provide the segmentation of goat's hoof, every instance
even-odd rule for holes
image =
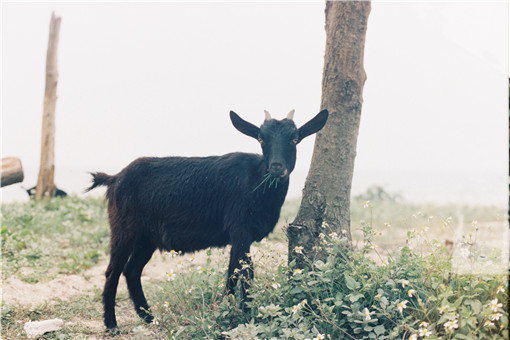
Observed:
[[[149,324],[152,323],[152,322],[154,318],[152,315],[144,311],[141,311],[139,314],[140,318],[144,321]]]
[[[108,336],[116,336],[120,334],[120,330],[117,325],[112,327],[107,327],[105,331],[105,334]]]

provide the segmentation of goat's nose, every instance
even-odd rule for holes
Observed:
[[[274,171],[275,172],[281,172],[283,169],[283,165],[281,163],[277,162],[270,164],[270,170]]]

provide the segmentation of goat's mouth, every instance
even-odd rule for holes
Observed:
[[[271,177],[276,178],[284,179],[284,178],[288,177],[289,171],[288,173],[288,169],[283,169],[285,170],[271,171],[270,172]]]

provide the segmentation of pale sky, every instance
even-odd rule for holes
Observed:
[[[264,108],[281,119],[293,108],[298,126],[319,112],[325,40],[324,23],[324,5],[323,1],[304,3],[218,3],[2,3],[2,157],[20,156],[26,171],[24,186],[36,184],[40,150],[42,108],[49,19],[53,10],[62,18],[58,56],[59,81],[56,115],[56,183],[65,190],[76,193],[87,185],[86,171],[117,172],[138,156],[215,155],[236,151],[260,152],[258,143],[234,130],[228,117],[230,109],[257,125],[262,123]],[[508,165],[508,3],[484,2],[374,2],[369,18],[365,52],[366,81],[353,187],[355,194],[372,184],[383,185],[413,200],[455,201],[506,205]],[[291,195],[299,195],[307,173],[313,146],[313,137],[299,144],[297,168],[291,178]],[[2,189],[5,200],[20,191],[18,184]]]

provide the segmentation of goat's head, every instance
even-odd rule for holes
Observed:
[[[328,118],[328,110],[323,110],[301,127],[297,128],[293,120],[294,110],[292,110],[284,120],[277,120],[272,118],[269,112],[265,111],[266,116],[264,122],[260,128],[240,118],[235,112],[231,111],[230,116],[232,122],[235,128],[244,134],[257,139],[261,145],[264,159],[270,175],[275,178],[287,179],[294,168],[296,160],[296,147],[299,142],[306,137],[322,129]]]

